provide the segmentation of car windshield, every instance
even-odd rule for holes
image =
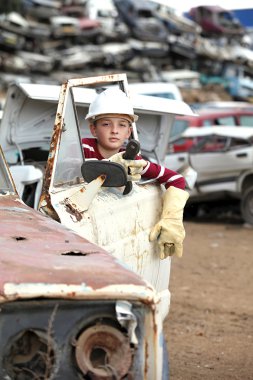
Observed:
[[[64,116],[64,127],[63,132],[61,135],[60,143],[58,152],[57,163],[54,176],[54,187],[58,187],[65,183],[79,183],[82,177],[81,172],[81,166],[83,162],[83,156],[78,127],[78,120],[77,122],[72,96],[68,96],[66,104],[66,110]]]
[[[187,129],[189,125],[189,121],[188,120],[184,120],[176,119],[175,120],[172,126],[171,133],[170,137],[174,137],[181,134]]]
[[[191,153],[205,153],[218,152],[223,151],[226,147],[229,140],[229,138],[224,136],[220,136],[213,135],[209,136],[206,136],[199,140],[197,144],[192,145],[191,149],[190,150]]]

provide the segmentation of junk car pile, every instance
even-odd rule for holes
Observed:
[[[27,81],[36,82],[40,81],[59,83],[77,74],[81,76],[94,75],[95,71],[100,72],[112,71],[127,72],[130,80],[163,80],[171,69],[189,68],[209,77],[215,75],[223,76],[224,66],[232,63],[247,72],[247,77],[252,78],[253,63],[252,42],[245,47],[244,38],[247,33],[233,18],[229,12],[217,7],[202,7],[190,12],[191,19],[176,14],[172,8],[160,1],[150,0],[109,0],[101,2],[88,0],[82,4],[78,2],[67,5],[62,1],[51,1],[34,0],[30,1],[21,1],[17,12],[1,13],[0,18],[0,44],[1,54],[0,67],[3,72],[2,79],[2,86],[13,79],[13,75],[26,75]],[[209,30],[203,19],[208,12]],[[211,25],[223,25],[223,28],[211,28]],[[243,96],[251,97],[252,91]],[[240,95],[231,93],[235,97]]]

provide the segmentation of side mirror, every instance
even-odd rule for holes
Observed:
[[[128,181],[127,180],[127,175],[124,169],[120,164],[112,162],[107,161],[93,160],[87,160],[82,164],[81,171],[83,177],[85,181],[89,183],[101,175],[104,175],[106,178],[102,186],[107,187],[119,187],[126,186]]]

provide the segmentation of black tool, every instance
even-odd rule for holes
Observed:
[[[125,153],[124,153],[122,157],[125,159],[130,160],[134,160],[140,149],[140,145],[139,141],[133,139],[129,141],[126,147]],[[123,195],[129,194],[132,189],[132,182],[130,181],[128,181],[123,192]],[[127,173],[130,174],[132,173]]]
[[[140,145],[139,141],[133,139],[129,141],[126,147],[125,153],[123,154],[123,158],[126,159],[131,160],[135,159],[136,155],[138,154],[140,149]]]

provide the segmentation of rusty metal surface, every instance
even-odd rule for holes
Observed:
[[[56,220],[59,221],[59,220],[51,203],[50,194],[50,189],[52,186],[52,178],[55,170],[55,166],[59,149],[61,138],[62,129],[64,128],[64,112],[66,105],[66,101],[67,97],[71,95],[70,92],[73,87],[90,86],[96,87],[98,84],[115,83],[120,82],[124,89],[126,90],[127,86],[127,79],[126,74],[112,74],[110,75],[106,75],[94,77],[82,78],[78,78],[69,80],[62,84],[60,92],[57,110],[49,152],[46,168],[44,176],[42,193],[40,201],[40,204],[51,217]]]
[[[15,196],[0,196],[0,215],[1,219],[0,230],[0,301],[9,296],[4,292],[8,287],[11,298],[15,298],[14,291],[20,289],[22,294],[22,284],[35,284],[27,293],[38,292],[38,296],[42,296],[43,285],[39,290],[39,284],[57,285],[49,295],[54,296],[59,292],[63,292],[59,297],[75,297],[75,284],[80,296],[82,291],[87,293],[107,288],[113,289],[113,292],[117,291],[117,285],[122,291],[122,286],[144,287],[152,293],[151,289],[136,275],[119,264],[115,258],[99,247],[71,232],[60,224],[26,206]],[[19,299],[19,293],[15,296]]]
[[[106,324],[98,324],[90,327],[81,333],[77,341],[75,347],[75,354],[78,365],[84,375],[88,374],[92,374],[92,379],[97,380],[109,380],[114,378],[115,373],[120,380],[127,375],[132,364],[133,354],[134,351],[130,344],[129,337],[125,334],[113,326],[109,326]]]

